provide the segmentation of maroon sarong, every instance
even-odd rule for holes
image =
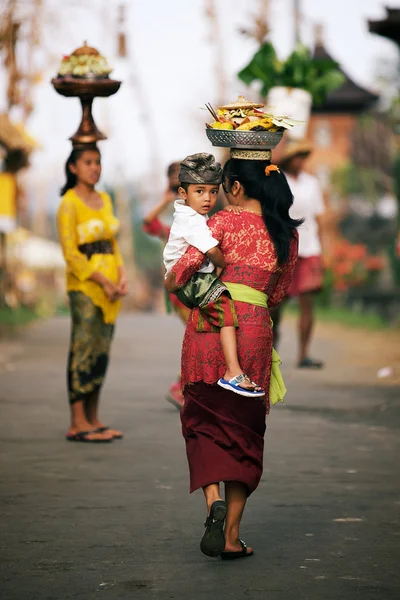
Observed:
[[[184,393],[185,403],[181,415],[183,435],[186,441],[186,447],[190,473],[190,492],[210,484],[227,481],[237,481],[245,484],[249,495],[256,489],[262,476],[263,466],[264,435],[266,426],[265,421],[266,414],[263,399],[250,398],[244,397],[215,385],[208,385],[202,381],[185,387]]]

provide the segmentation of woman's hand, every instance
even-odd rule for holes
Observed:
[[[114,302],[119,299],[119,295],[118,286],[115,284],[110,280],[106,278],[105,279],[102,285],[104,292],[109,300],[112,302]]]
[[[120,278],[117,287],[118,297],[123,297],[127,295],[129,291],[129,287],[128,280],[126,276],[125,271],[121,271]]]
[[[162,200],[162,205],[164,206],[168,206],[166,205],[170,204],[176,200],[178,196],[176,192],[174,192],[168,187],[165,191]]]
[[[148,229],[147,233],[151,235],[155,235],[166,241],[168,240],[169,232],[169,228],[163,225],[159,221],[159,216],[177,197],[177,193],[173,192],[168,187],[165,191],[161,200],[143,219],[144,227]],[[151,230],[154,221],[158,221],[157,226],[157,231]]]
[[[90,279],[96,283],[102,288],[108,299],[112,302],[116,301],[118,298],[118,289],[117,285],[110,280],[101,273],[99,272],[95,272],[91,275]]]
[[[176,283],[176,277],[175,273],[170,272],[167,276],[164,281],[164,286],[166,290],[170,293],[175,293],[179,288]]]
[[[243,212],[244,208],[240,206],[230,205],[229,205],[222,209],[228,212],[232,212],[236,214],[241,214],[239,213]]]

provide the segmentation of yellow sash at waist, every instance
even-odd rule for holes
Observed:
[[[260,306],[268,309],[268,298],[267,294],[263,292],[250,287],[246,285],[236,283],[228,282],[222,282],[228,289],[233,300],[244,302],[254,305]]]
[[[242,284],[227,282],[223,282],[227,288],[233,300],[239,301],[266,308],[268,308],[268,295],[263,292]],[[269,395],[270,402],[274,405],[279,401],[283,402],[287,391],[280,369],[282,362],[274,347],[272,350],[272,362]]]

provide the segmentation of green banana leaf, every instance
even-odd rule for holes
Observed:
[[[319,104],[323,102],[327,94],[341,86],[345,82],[345,77],[338,68],[338,63],[330,59],[317,59],[313,58],[308,48],[301,44],[297,45],[291,55],[283,62],[278,59],[274,47],[269,41],[261,46],[247,66],[238,73],[238,77],[247,85],[251,85],[255,81],[259,81],[262,85],[261,92],[262,96],[266,96],[272,87],[277,86],[300,88],[309,92],[312,96],[314,104]]]

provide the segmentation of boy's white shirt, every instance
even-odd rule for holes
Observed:
[[[195,247],[204,254],[214,247],[218,246],[218,241],[213,237],[211,232],[207,225],[208,215],[201,215],[190,207],[186,205],[183,199],[179,199],[174,202],[174,208],[173,223],[170,232],[169,238],[163,253],[164,263],[167,275],[179,259],[183,256],[190,245]],[[207,259],[197,272],[208,273],[214,272],[215,267],[211,261]]]

